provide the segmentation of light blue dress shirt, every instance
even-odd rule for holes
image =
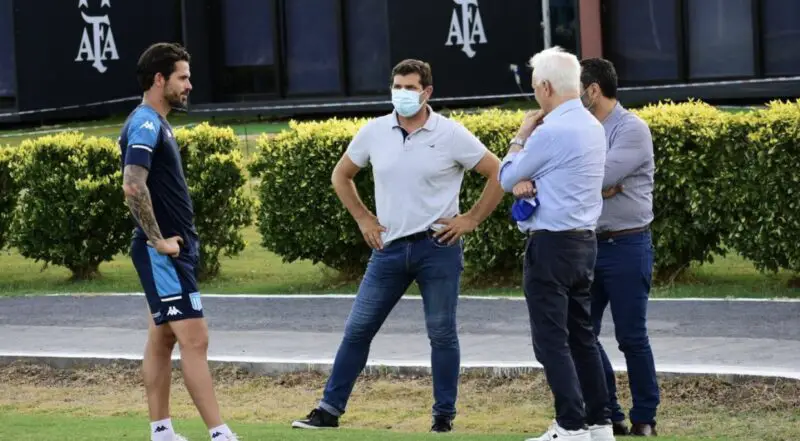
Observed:
[[[540,205],[532,217],[518,223],[518,228],[524,232],[539,230],[560,231],[575,230],[595,230],[603,207],[602,190],[607,144],[604,128],[590,112],[586,110],[579,99],[573,99],[562,104],[551,111],[526,141],[522,151],[508,154],[502,162],[499,177],[501,185],[506,192],[511,192],[516,184],[522,181],[531,180],[535,182]]]

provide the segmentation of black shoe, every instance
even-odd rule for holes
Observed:
[[[432,426],[430,431],[440,433],[451,432],[453,429],[452,421],[452,417],[446,416],[435,416],[433,422]]]
[[[311,429],[317,429],[336,428],[339,426],[338,419],[340,418],[320,408],[316,408],[310,412],[306,419],[301,420],[297,420],[292,423],[292,428]]]
[[[644,424],[636,423],[631,427],[630,435],[634,436],[653,437],[659,436],[658,435],[654,424]]]
[[[628,427],[624,421],[620,421],[618,422],[614,422],[613,425],[613,431],[614,435],[619,436],[626,436],[630,434],[629,429]]]

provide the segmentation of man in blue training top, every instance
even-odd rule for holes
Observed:
[[[152,441],[186,441],[174,432],[169,414],[169,400],[171,373],[171,355],[176,342],[180,343],[182,368],[187,388],[214,441],[235,441],[236,437],[221,419],[207,360],[208,334],[195,274],[199,256],[199,240],[193,221],[193,206],[183,172],[179,148],[166,117],[173,108],[185,106],[192,87],[190,81],[189,54],[179,45],[158,42],[148,48],[140,57],[137,68],[138,81],[144,92],[143,102],[131,113],[122,129],[119,141],[123,166],[123,187],[126,200],[137,225],[131,247],[131,256],[146,296],[151,317],[143,364],[144,381],[150,416]]]

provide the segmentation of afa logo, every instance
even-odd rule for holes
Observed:
[[[483,44],[487,43],[486,35],[479,9],[478,0],[453,0],[460,8],[461,16],[459,20],[459,8],[454,8],[445,46],[459,45],[462,46],[462,50],[469,58],[473,58],[477,54],[471,45]]]
[[[75,62],[92,62],[92,66],[100,73],[105,73],[108,68],[103,62],[110,60],[119,60],[119,56],[116,45],[108,13],[107,11],[111,8],[111,0],[100,0],[100,11],[106,11],[104,15],[91,15],[86,12],[89,8],[89,0],[79,0],[78,7],[85,24],[77,55]]]

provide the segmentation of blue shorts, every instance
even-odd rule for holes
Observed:
[[[182,247],[180,255],[176,258],[160,254],[143,239],[135,238],[131,246],[131,257],[141,282],[155,325],[191,318],[203,318],[203,309],[196,278],[196,269],[199,257],[199,245],[196,241],[186,240]]]

